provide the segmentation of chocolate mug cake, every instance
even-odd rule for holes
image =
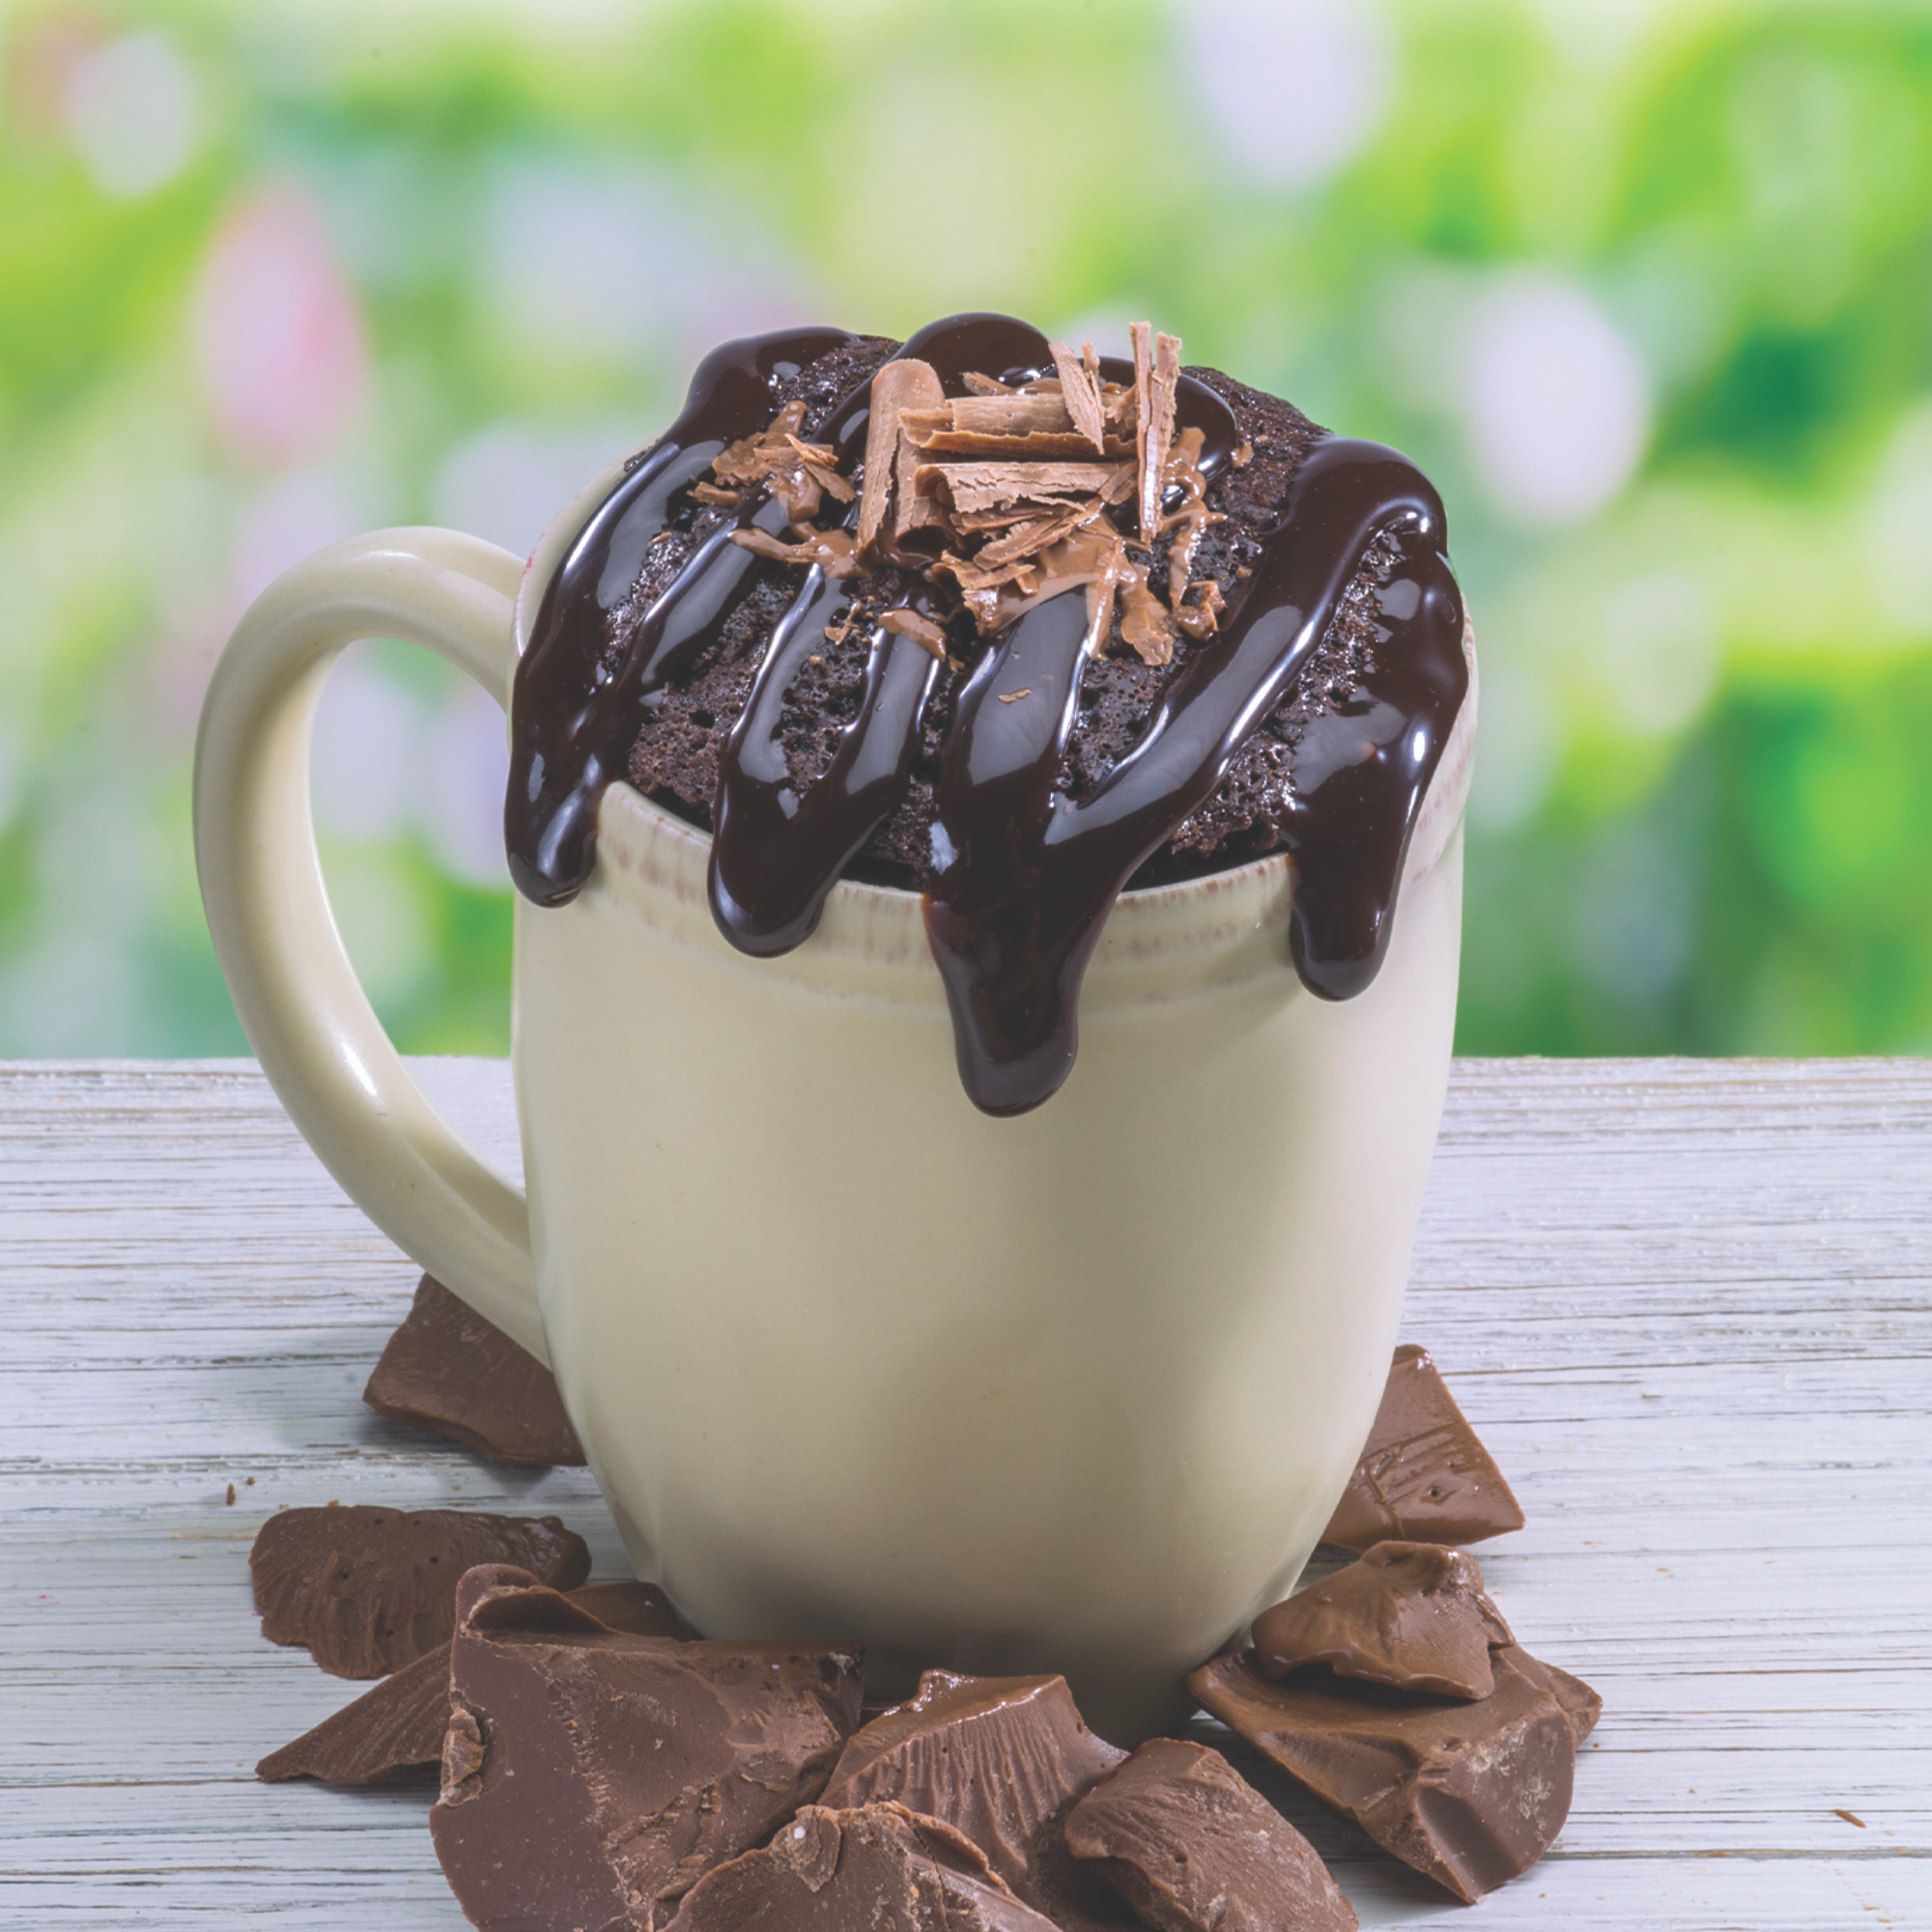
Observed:
[[[448,530],[374,531],[297,564],[244,615],[209,689],[197,763],[195,834],[211,931],[263,1069],[332,1174],[414,1261],[549,1368],[636,1570],[715,1638],[825,1630],[867,1646],[869,1682],[894,1696],[932,1665],[984,1676],[1065,1674],[1094,1724],[1125,1743],[1171,1719],[1180,1676],[1292,1585],[1353,1469],[1386,1376],[1453,1040],[1473,681],[1439,499],[1394,451],[1335,437],[1137,327],[1133,358],[1111,361],[1000,316],[961,316],[895,343],[819,328],[728,344],[704,360],[677,423],[562,509],[526,563]],[[513,1053],[526,1184],[515,1188],[464,1147],[418,1092],[357,988],[329,916],[307,814],[306,724],[332,654],[367,635],[412,638],[463,668],[510,712],[509,846],[516,882]]]
[[[1447,562],[1445,515],[1434,488],[1393,450],[1324,434],[1291,405],[1179,360],[1179,341],[1136,325],[1132,363],[1075,353],[1014,319],[981,313],[938,321],[900,345],[821,327],[726,343],[703,360],[678,420],[630,465],[549,582],[517,680],[505,833],[514,881],[539,906],[566,903],[588,877],[603,789],[617,776],[714,833],[709,895],[721,932],[745,952],[772,955],[804,942],[841,873],[918,890],[953,1014],[961,1079],[982,1110],[1009,1115],[1041,1103],[1072,1066],[1079,981],[1107,910],[1121,892],[1288,850],[1294,859],[1293,958],[1311,992],[1345,999],[1371,981],[1385,951],[1408,836],[1468,686],[1462,598]]]

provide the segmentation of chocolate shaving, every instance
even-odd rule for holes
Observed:
[[[983,590],[999,588],[1009,583],[1017,583],[1030,590],[1032,585],[1029,580],[1037,580],[1037,567],[1031,557],[1020,556],[987,567],[976,559],[962,558],[949,552],[942,554],[935,569],[952,577],[963,590]]]
[[[697,501],[718,506],[734,506],[742,502],[742,492],[735,489],[724,488],[705,481],[700,481],[692,486],[691,494]]]
[[[1145,396],[1141,392],[1140,378],[1146,325],[1138,325],[1144,333],[1136,338],[1136,392],[1140,414],[1137,436],[1140,486],[1140,529],[1150,543],[1158,531],[1168,450],[1173,438],[1179,372],[1179,339],[1164,333],[1156,336],[1151,368],[1148,375]]]
[[[1198,428],[1176,437],[1179,341],[1133,324],[1134,383],[1106,383],[1093,345],[1051,344],[1057,373],[1016,385],[979,372],[963,379],[968,394],[948,398],[936,371],[924,361],[897,357],[872,377],[856,536],[816,530],[808,521],[826,496],[851,501],[854,493],[835,469],[831,446],[802,440],[803,408],[789,404],[764,432],[729,445],[713,468],[722,485],[761,480],[791,515],[796,542],[752,527],[732,531],[733,543],[775,561],[857,578],[885,559],[952,584],[983,636],[998,632],[1042,601],[1078,586],[1087,589],[1089,654],[1105,649],[1120,611],[1122,642],[1150,667],[1172,663],[1178,633],[1199,639],[1214,634],[1223,605],[1218,583],[1190,581],[1201,536],[1219,516],[1207,507]],[[1169,535],[1165,604],[1150,582],[1151,560],[1130,553],[1105,513],[1137,497],[1142,545]],[[945,625],[925,613],[903,609],[888,614],[884,626],[946,658]],[[943,540],[935,548],[904,548],[904,539],[929,527]],[[1163,518],[1163,493],[1178,490],[1180,501]]]
[[[1063,398],[1059,394],[1029,391],[989,398],[960,398],[902,416],[901,427],[924,447],[927,437],[952,432],[987,437],[1009,437],[1037,433],[1070,433],[1073,426]]]
[[[1097,373],[1097,361],[1091,343],[1084,346],[1085,361],[1077,360],[1070,346],[1058,340],[1050,345],[1060,379],[1065,408],[1074,426],[1097,453],[1106,454],[1105,413]]]
[[[895,608],[883,613],[878,620],[879,628],[907,638],[919,643],[938,659],[945,661],[947,640],[945,629],[929,616],[907,608]]]
[[[810,529],[802,541],[789,544],[757,528],[741,528],[730,531],[730,541],[755,554],[786,564],[817,566],[832,578],[851,578],[867,575],[867,566],[858,555],[852,533],[843,529],[825,531]]]
[[[1043,463],[922,464],[914,473],[914,489],[921,496],[944,500],[955,508],[968,511],[1015,503],[1052,504],[1063,498],[1098,493],[1103,497],[1127,473],[1125,465],[1112,466],[1100,463]]]
[[[892,496],[895,462],[900,446],[898,420],[901,412],[938,407],[944,400],[940,380],[930,365],[914,357],[887,362],[875,375],[870,385],[864,479],[858,532],[859,550],[870,551],[884,526]]]
[[[983,544],[973,560],[980,569],[997,569],[1009,562],[1036,554],[1081,526],[1094,521],[1099,514],[1097,506],[1075,503],[1043,517],[1032,516],[1009,527],[1006,533]]]
[[[801,398],[787,404],[765,431],[729,444],[713,463],[713,474],[724,486],[764,484],[794,525],[808,524],[819,511],[826,494],[849,502],[856,493],[837,469],[837,455],[830,445],[802,442],[797,434],[804,422],[805,405]]]
[[[972,431],[938,429],[923,431],[913,438],[917,446],[930,456],[968,457],[979,461],[1007,462],[1075,460],[1094,454],[1088,440],[1071,429],[1052,432],[1036,431],[1009,436]],[[1117,459],[1127,459],[1134,452],[1123,440],[1106,439],[1101,453]]]
[[[1161,666],[1173,661],[1175,631],[1169,613],[1150,587],[1144,571],[1128,561],[1120,573],[1122,640],[1149,666]]]

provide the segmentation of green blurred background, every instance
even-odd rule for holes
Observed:
[[[202,924],[189,852],[186,781],[198,698],[227,629],[270,577],[316,546],[386,522],[445,522],[522,551],[580,481],[665,422],[698,354],[721,336],[803,319],[899,334],[951,308],[992,305],[1100,341],[1148,314],[1202,360],[1293,396],[1323,422],[1403,445],[1441,485],[1485,665],[1460,1043],[1473,1053],[1932,1052],[1932,12],[1911,8],[1285,0],[591,4],[284,5],[12,5],[0,23],[0,1054],[198,1054],[243,1050]],[[424,654],[374,643],[336,672],[318,730],[315,798],[339,920],[381,1012],[409,1050],[505,1050],[509,896],[498,846],[501,721]]]

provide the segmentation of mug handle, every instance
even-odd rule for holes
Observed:
[[[405,1069],[348,961],[326,895],[310,814],[309,753],[314,713],[328,671],[346,644],[369,637],[397,637],[424,645],[465,671],[506,709],[514,661],[513,608],[524,567],[513,555],[476,538],[436,528],[390,528],[339,543],[292,567],[242,615],[214,670],[200,716],[194,777],[194,832],[200,889],[217,956],[244,1031],[273,1090],[323,1164],[385,1236],[539,1360],[549,1363],[536,1294],[526,1199],[458,1138]]]

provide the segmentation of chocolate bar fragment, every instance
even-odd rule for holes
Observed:
[[[1589,1688],[1512,1646],[1493,1653],[1494,1690],[1478,1702],[1442,1703],[1367,1684],[1270,1682],[1255,1668],[1251,1653],[1216,1658],[1187,1677],[1188,1688],[1208,1709],[1281,1766],[1322,1802],[1355,1821],[1385,1848],[1468,1904],[1531,1866],[1548,1847],[1568,1815],[1576,1750],[1594,1723],[1602,1702]]]
[[[439,1768],[450,1714],[449,1687],[451,1645],[446,1642],[383,1680],[347,1706],[258,1763],[255,1775],[266,1781],[282,1781],[301,1776],[349,1786],[431,1778]],[[692,1633],[660,1589],[639,1581],[591,1584],[567,1593],[575,1605],[589,1611],[606,1629],[678,1639],[688,1638]],[[526,1571],[507,1572],[533,1587],[539,1580]]]
[[[307,1646],[318,1664],[338,1677],[373,1679],[404,1666],[448,1641],[454,1631],[457,1583],[465,1572],[479,1564],[512,1563],[560,1590],[583,1583],[590,1556],[584,1542],[554,1517],[526,1518],[448,1510],[409,1513],[384,1507],[332,1505],[283,1511],[266,1520],[251,1549],[250,1570],[263,1634],[277,1643]]]
[[[582,1585],[565,1591],[574,1605],[588,1611],[609,1630],[624,1634],[689,1640],[696,1634],[659,1586],[636,1580],[614,1580]]]
[[[1360,1552],[1386,1539],[1459,1544],[1476,1542],[1522,1527],[1524,1516],[1502,1475],[1461,1412],[1426,1350],[1412,1344],[1397,1348],[1384,1394],[1360,1461],[1321,1540]]]
[[[525,1932],[526,1927],[648,1928],[668,1921],[673,1904],[710,1869],[758,1845],[801,1804],[817,1798],[861,1712],[859,1652],[819,1642],[683,1642],[611,1632],[563,1595],[497,1570],[467,1575],[460,1592],[440,1797],[430,1817],[437,1856],[463,1910],[483,1932]]]
[[[553,1375],[542,1364],[428,1273],[423,1274],[409,1315],[388,1340],[363,1392],[362,1400],[381,1414],[443,1435],[504,1463],[525,1465],[584,1465],[586,1459],[566,1413]]]
[[[972,1844],[950,1827],[890,1802],[842,1810],[809,1804],[764,1847],[713,1869],[685,1896],[669,1932],[1055,1932],[1052,1922],[1014,1897]]]
[[[954,1827],[984,1853],[991,1866],[1019,1898],[1070,1932],[1133,1923],[1108,1887],[1070,1857],[1062,1840],[1062,1822],[1074,1802],[1126,1755],[1087,1729],[1063,1677],[978,1678],[929,1669],[913,1699],[873,1719],[847,1743],[820,1802],[837,1809],[889,1799]]]
[[[1298,1932],[1355,1932],[1357,1918],[1311,1844],[1218,1753],[1196,1744],[1160,1738],[1146,1743],[1077,1803],[1065,1821],[1065,1837],[1071,1854],[1100,1872],[1147,1924],[1162,1932],[1273,1932],[1292,1925]]]
[[[1329,1665],[1335,1673],[1407,1690],[1468,1700],[1489,1696],[1493,1689],[1490,1651],[1515,1642],[1507,1625],[1483,1589],[1480,1568],[1468,1554],[1435,1544],[1390,1541],[1377,1544],[1354,1562],[1264,1612],[1252,1626],[1256,1663],[1267,1677],[1277,1679],[1312,1665]]]

